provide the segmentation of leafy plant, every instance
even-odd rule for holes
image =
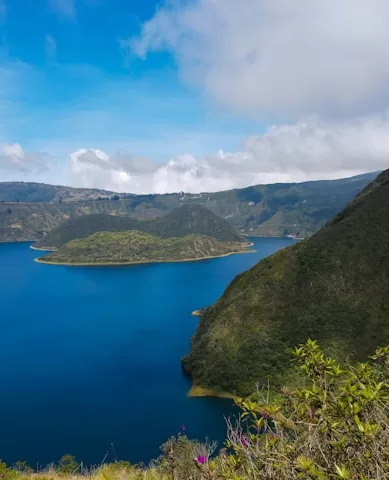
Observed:
[[[80,466],[76,459],[73,455],[67,454],[62,457],[59,461],[57,467],[57,471],[64,474],[74,474],[79,470]]]
[[[294,350],[293,354],[303,375],[302,386],[294,389],[284,388],[279,402],[263,401],[256,395],[238,402],[242,410],[241,421],[236,425],[229,425],[227,448],[232,453],[218,455],[216,472],[209,477],[227,480],[298,480],[325,480],[332,479],[355,480],[389,479],[389,348],[379,349],[368,362],[346,367],[341,366],[333,359],[325,356],[316,341],[309,340]]]

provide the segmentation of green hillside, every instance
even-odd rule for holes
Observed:
[[[74,188],[64,186],[50,185],[32,182],[0,182],[0,201],[5,202],[46,202],[53,203],[96,200],[100,198],[111,198],[123,195],[99,189]]]
[[[213,238],[199,235],[190,235],[179,238],[160,238],[140,231],[130,231],[128,232],[102,232],[96,233],[86,238],[74,240],[68,243],[63,247],[53,253],[39,259],[39,262],[59,264],[123,264],[178,261],[194,260],[240,252],[244,250],[240,243],[234,243],[220,242]]]
[[[47,234],[41,241],[36,243],[35,248],[52,249],[61,247],[73,239],[84,238],[101,231],[120,232],[131,230],[137,230],[161,237],[183,237],[190,234],[196,234],[208,236],[221,241],[234,242],[246,242],[245,237],[239,234],[226,220],[219,217],[204,207],[197,205],[186,205],[178,208],[160,218],[153,220],[139,220],[126,216],[116,216],[105,214],[86,215],[68,220]]]
[[[170,236],[181,237],[193,233],[201,235],[207,235],[221,241],[234,242],[243,242],[247,241],[244,236],[238,233],[234,227],[226,220],[216,215],[210,210],[204,206],[191,204],[193,205],[184,205],[176,209],[164,216],[155,220],[151,225],[149,232],[162,237],[172,237]]]
[[[34,247],[43,249],[52,250],[59,248],[72,240],[76,239],[85,238],[95,233],[103,231],[116,232],[120,232],[132,230],[137,230],[142,231],[142,226],[147,226],[149,222],[140,220],[127,216],[119,216],[107,214],[90,214],[70,219],[64,222],[58,227],[49,232],[43,239],[35,244]]]
[[[378,346],[389,342],[389,170],[384,172],[369,186],[327,226],[309,239],[279,252],[234,279],[219,301],[205,311],[193,340],[190,354],[182,360],[184,369],[191,375],[195,386],[235,393],[250,393],[257,382],[266,384],[268,379],[273,387],[278,387],[289,374],[289,350],[309,337],[319,340],[324,349],[339,358],[364,359]]]
[[[359,193],[378,174],[373,172],[355,177],[339,180],[253,186],[246,188],[213,193],[189,194],[181,193],[165,195],[146,195],[114,194],[102,191],[16,182],[0,183],[0,241],[13,241],[38,240],[66,220],[88,214],[108,214],[129,216],[140,219],[152,219],[160,217],[180,206],[196,204],[204,206],[220,217],[224,218],[240,231],[253,236],[281,236],[286,235],[309,236],[326,223]]]

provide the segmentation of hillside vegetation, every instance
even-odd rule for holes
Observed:
[[[65,264],[123,264],[178,261],[194,260],[240,252],[244,250],[242,243],[234,243],[220,242],[213,238],[200,235],[189,235],[179,238],[161,238],[142,232],[131,231],[127,232],[102,232],[96,233],[86,238],[74,240],[52,253],[37,260],[44,263]]]
[[[102,191],[51,186],[42,184],[16,183],[0,183],[0,241],[39,240],[47,233],[68,219],[88,214],[96,214],[100,213],[129,216],[140,219],[152,219],[160,217],[182,205],[200,204],[227,220],[240,231],[253,236],[281,236],[286,235],[309,236],[326,223],[360,192],[368,183],[376,177],[377,173],[369,173],[360,176],[339,180],[267,185],[260,185],[246,188],[213,193],[190,194],[148,195],[114,194]]]
[[[162,217],[154,220],[139,220],[126,216],[116,216],[105,214],[87,215],[66,221],[57,228],[47,234],[35,247],[45,249],[54,249],[59,248],[72,240],[86,237],[98,232],[121,232],[131,230],[136,230],[160,237],[166,238],[171,237],[181,237],[191,234],[205,235],[223,242],[248,242],[245,238],[236,231],[228,221],[217,216],[211,211],[200,205],[184,205]]]
[[[194,384],[208,389],[243,394],[250,392],[257,383],[266,384],[269,379],[273,386],[279,386],[286,378],[290,379],[288,352],[294,345],[304,342],[309,337],[319,340],[325,350],[341,359],[357,360],[364,359],[380,344],[389,342],[389,170],[384,172],[328,225],[309,239],[279,252],[234,279],[219,301],[205,311],[193,340],[189,355],[183,360],[184,369],[192,376]]]
[[[127,216],[121,216],[106,214],[89,214],[67,220],[58,227],[53,229],[39,241],[33,245],[35,248],[51,250],[54,250],[63,246],[67,243],[75,239],[85,238],[97,232],[120,232],[132,230],[142,231],[147,226],[148,222],[140,220]]]

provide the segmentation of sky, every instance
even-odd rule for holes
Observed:
[[[177,0],[0,0],[0,181],[33,181],[136,193],[151,193],[216,191],[256,184],[338,178],[389,167],[389,1],[383,0]]]

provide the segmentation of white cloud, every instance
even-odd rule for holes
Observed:
[[[49,0],[49,3],[53,11],[64,17],[70,18],[70,19],[74,18],[76,13],[74,0]]]
[[[5,143],[0,148],[0,169],[4,171],[14,171],[27,173],[40,172],[46,169],[51,158],[50,156],[44,153],[25,152],[21,145],[16,143],[12,144]]]
[[[354,121],[331,123],[311,120],[294,124],[270,127],[265,134],[250,137],[245,140],[243,150],[235,153],[221,151],[203,158],[197,158],[189,154],[172,159],[165,163],[157,163],[130,156],[110,156],[101,150],[83,149],[70,155],[71,182],[74,186],[103,188],[116,191],[138,193],[167,193],[180,191],[193,192],[216,191],[264,183],[285,182],[346,177],[369,171],[389,168],[389,116],[362,118]]]
[[[56,61],[57,45],[55,38],[51,34],[47,34],[45,38],[45,47],[46,57],[48,61]]]
[[[202,87],[220,102],[243,111],[270,115],[329,114],[359,115],[380,111],[383,105],[388,106],[389,92],[389,30],[387,26],[389,15],[389,2],[384,0],[197,0],[189,2],[185,0],[170,0],[165,7],[158,9],[154,17],[143,25],[140,36],[129,42],[134,53],[143,57],[150,51],[168,50],[173,53],[184,79]]]

